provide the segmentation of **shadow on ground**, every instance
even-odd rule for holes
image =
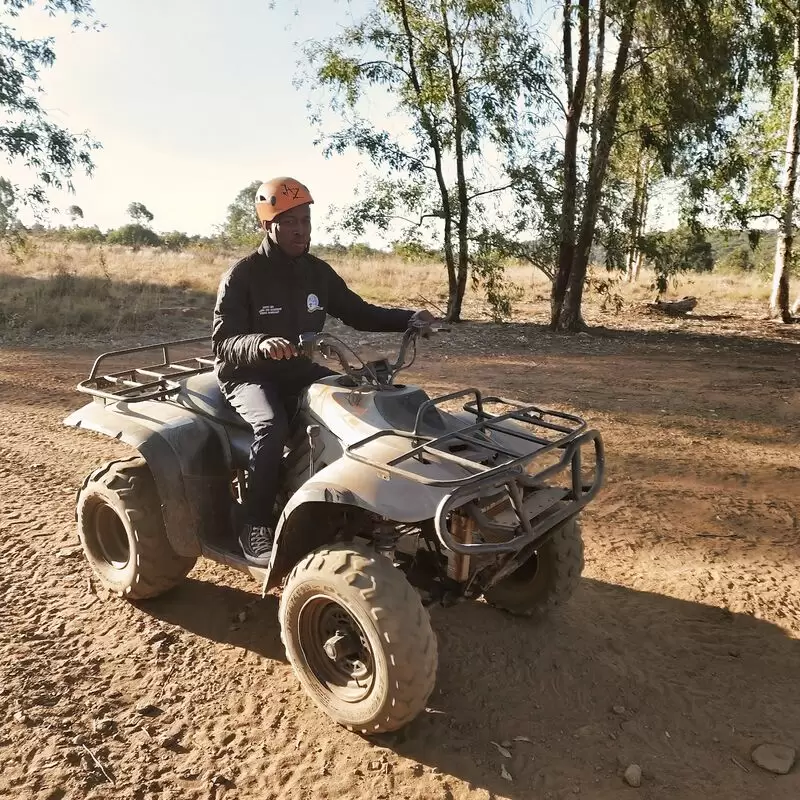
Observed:
[[[482,603],[467,602],[448,609],[432,608],[440,654],[437,687],[428,710],[402,732],[377,737],[374,743],[440,772],[443,798],[449,796],[449,775],[494,795],[523,800],[569,786],[565,796],[612,798],[627,790],[620,776],[630,762],[643,768],[646,798],[789,798],[800,789],[799,771],[778,779],[750,762],[750,750],[765,740],[797,745],[800,704],[795,680],[800,671],[800,643],[774,624],[714,607],[585,579],[567,608],[542,622],[510,617]],[[140,604],[144,612],[209,639],[283,660],[275,598],[191,579],[161,599]],[[233,611],[247,605],[252,623],[234,631],[229,624]],[[507,759],[492,742],[508,749]]]

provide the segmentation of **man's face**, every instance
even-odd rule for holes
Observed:
[[[306,204],[284,212],[277,216],[271,224],[270,231],[272,238],[283,251],[290,257],[297,257],[306,252],[310,244],[311,223],[310,206]]]

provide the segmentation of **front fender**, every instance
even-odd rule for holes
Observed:
[[[67,426],[90,430],[122,441],[137,449],[146,461],[153,475],[160,498],[166,533],[172,547],[180,556],[195,557],[201,554],[200,542],[219,537],[220,533],[227,533],[230,526],[230,450],[224,429],[188,410],[164,401],[147,401],[131,404],[119,402],[106,405],[93,401],[69,415],[63,422]]]
[[[320,471],[302,485],[289,500],[282,514],[278,531],[298,506],[310,502],[320,502],[353,505],[394,521],[406,523],[419,522],[433,517],[442,498],[450,492],[447,488],[434,487],[380,470],[343,456]]]
[[[298,489],[285,506],[278,523],[267,588],[275,587],[306,554],[331,541],[337,532],[336,524],[331,524],[333,506],[352,514],[368,514],[402,523],[413,523],[430,519],[435,515],[438,505],[448,493],[447,489],[431,487],[414,481],[379,471],[348,458],[343,457],[321,470]]]

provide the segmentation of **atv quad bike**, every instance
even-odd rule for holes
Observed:
[[[602,438],[579,417],[466,389],[431,399],[421,388],[396,384],[397,375],[413,362],[422,328],[412,328],[405,334],[395,363],[383,358],[364,362],[338,338],[324,332],[301,336],[303,354],[337,360],[342,372],[307,387],[292,410],[291,434],[285,450],[274,547],[269,568],[254,567],[243,559],[237,543],[252,432],[219,392],[206,337],[106,353],[97,358],[87,379],[77,387],[94,399],[68,417],[64,424],[98,432],[133,445],[141,456],[109,462],[86,477],[77,499],[78,534],[90,567],[105,587],[132,600],[154,597],[179,584],[201,555],[250,574],[268,590],[284,583],[279,612],[282,637],[290,663],[308,694],[334,721],[366,734],[395,730],[411,721],[424,707],[434,687],[438,647],[424,603],[483,596],[488,603],[516,614],[541,614],[570,597],[583,569],[583,546],[576,516],[600,489],[603,473]],[[105,371],[110,361],[153,359],[160,350],[160,364]]]

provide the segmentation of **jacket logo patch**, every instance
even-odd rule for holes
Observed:
[[[307,308],[308,312],[312,312],[320,310],[324,310],[320,303],[318,296],[312,293],[307,296]]]
[[[265,305],[261,307],[258,313],[261,315],[274,315],[282,313],[282,307],[270,305]]]

